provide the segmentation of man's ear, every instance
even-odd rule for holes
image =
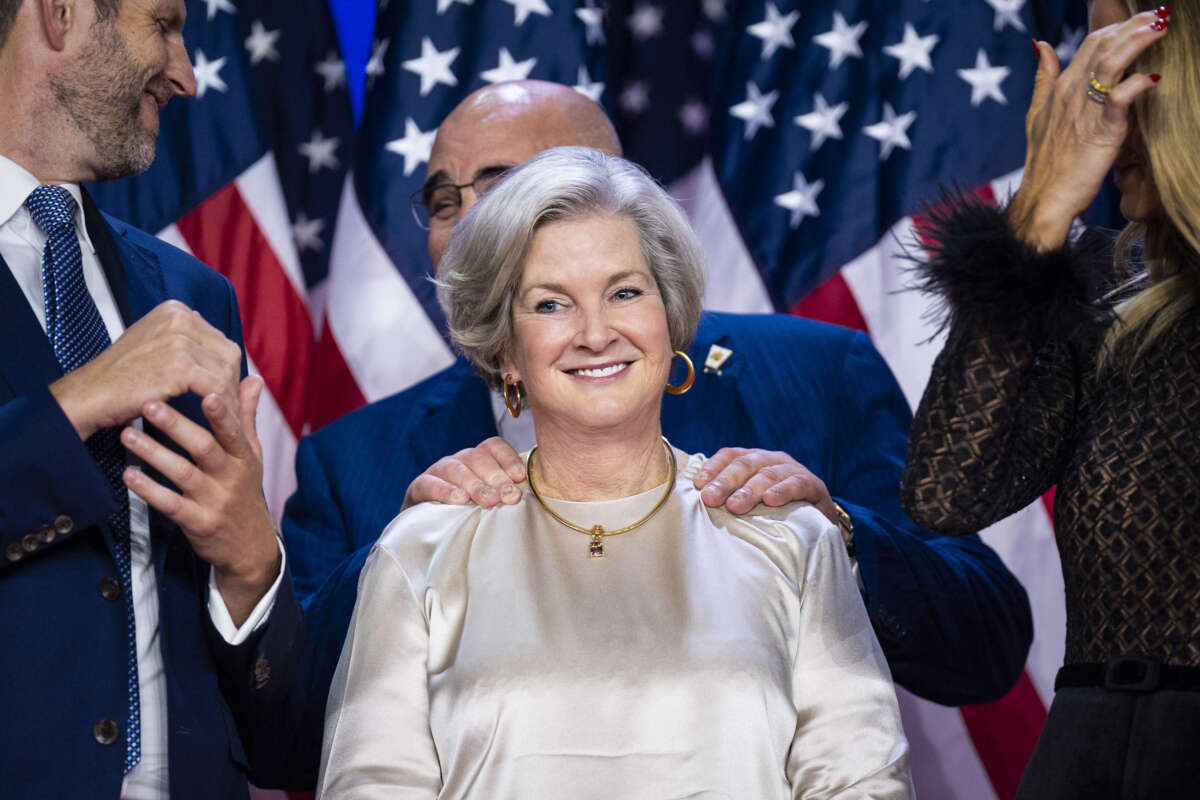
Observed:
[[[57,51],[63,50],[66,46],[67,35],[71,30],[79,25],[80,0],[35,0],[36,11],[40,28],[47,43],[51,48]]]

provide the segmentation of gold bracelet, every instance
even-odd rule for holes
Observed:
[[[852,518],[845,508],[839,503],[831,498],[833,504],[838,516],[837,524],[841,532],[844,543],[848,554],[851,559],[856,558],[856,546],[854,536],[854,528]]]

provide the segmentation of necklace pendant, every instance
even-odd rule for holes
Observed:
[[[604,558],[603,527],[599,525],[595,525],[592,530],[589,548],[589,554],[591,558],[596,559]]]

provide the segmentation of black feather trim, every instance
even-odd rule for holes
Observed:
[[[961,331],[963,322],[989,331],[1024,330],[1033,340],[1070,338],[1091,333],[1112,320],[1111,307],[1100,299],[1112,282],[1112,241],[1106,236],[1088,232],[1077,242],[1051,252],[1039,252],[1013,235],[1005,211],[969,195],[945,196],[939,206],[929,209],[916,223],[925,257],[911,255],[916,289],[942,297],[941,326]]]

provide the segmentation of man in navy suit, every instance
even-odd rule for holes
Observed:
[[[0,769],[6,798],[247,798],[246,758],[233,711],[246,720],[277,691],[270,669],[297,635],[300,613],[261,491],[261,452],[253,425],[261,379],[245,378],[237,304],[229,282],[191,257],[99,212],[78,182],[114,178],[144,170],[153,159],[159,111],[174,95],[191,96],[196,86],[182,38],[184,0],[0,0],[0,105],[7,113],[0,135],[0,606],[7,614],[0,663],[7,724],[0,731]],[[145,469],[125,466],[130,453]]]
[[[792,500],[810,501],[840,526],[856,557],[863,598],[897,682],[921,696],[946,704],[980,703],[1004,695],[1021,672],[1033,633],[1026,592],[993,552],[976,537],[937,537],[916,527],[899,508],[898,490],[911,412],[884,361],[863,333],[783,315],[708,314],[703,317],[690,354],[699,371],[689,393],[663,401],[663,433],[684,451],[714,453],[708,474],[697,477],[705,502],[742,513],[761,501],[777,506]],[[362,408],[301,441],[296,458],[299,488],[286,507],[283,528],[299,594],[304,598],[309,638],[300,684],[313,696],[324,696],[348,624],[358,575],[370,546],[403,505],[421,501],[497,503],[519,501],[523,466],[509,442],[524,450],[533,443],[528,416],[514,420],[463,359],[415,387]],[[621,145],[601,108],[567,87],[534,81],[486,86],[462,102],[439,128],[429,163],[420,217],[429,226],[429,250],[435,269],[458,220],[503,171],[552,146],[584,145],[619,154]],[[309,780],[302,770],[316,767],[312,741],[280,781],[300,789]],[[309,731],[323,722],[312,704],[292,719],[291,730]],[[715,346],[732,352],[717,368],[700,371],[704,366]],[[764,448],[772,452],[731,449],[727,445]]]

